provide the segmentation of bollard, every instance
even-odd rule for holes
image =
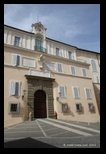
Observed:
[[[55,110],[54,115],[54,119],[57,119],[57,112]]]
[[[30,112],[29,115],[29,120],[33,121],[32,120],[32,112]]]

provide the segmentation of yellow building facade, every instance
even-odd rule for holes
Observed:
[[[39,23],[32,24],[32,32],[29,32],[6,25],[4,27],[4,127],[20,123],[24,121],[29,119],[29,115],[31,114],[33,120],[37,118],[56,118],[55,113],[57,114],[57,118],[60,119],[81,122],[100,122],[100,53],[86,50],[46,37],[46,29],[41,22],[37,22]]]

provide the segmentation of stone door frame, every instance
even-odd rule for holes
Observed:
[[[32,119],[34,119],[34,93],[39,90],[43,90],[45,92],[46,96],[46,103],[47,115],[47,119],[48,117],[50,118],[54,118],[54,105],[53,90],[53,83],[55,79],[42,77],[29,75],[25,75],[25,76],[27,80],[28,85],[27,100],[28,100],[27,105],[28,117],[30,112],[32,113]]]

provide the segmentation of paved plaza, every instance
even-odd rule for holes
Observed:
[[[44,119],[36,119],[32,121],[26,121],[22,123],[4,128],[4,148],[100,148],[100,123],[79,123],[70,121],[66,121],[55,119],[46,118]]]

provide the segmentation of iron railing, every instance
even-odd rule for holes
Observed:
[[[35,50],[38,51],[42,52],[46,52],[46,48],[44,48],[41,46],[35,46]]]

